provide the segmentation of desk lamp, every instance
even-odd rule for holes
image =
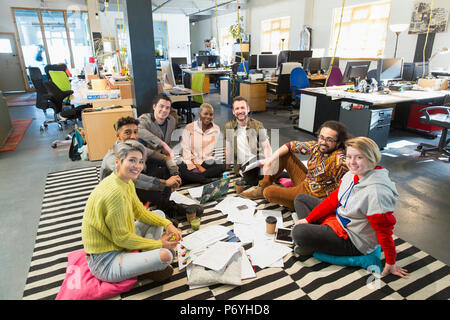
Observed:
[[[395,47],[394,58],[396,58],[397,47],[398,43],[398,38],[401,32],[405,31],[409,26],[409,24],[391,24],[389,27],[391,31],[395,33],[396,35],[396,43]]]
[[[448,54],[450,52],[448,48],[446,47],[444,47],[432,55],[428,61],[428,67],[429,71],[428,76],[430,78],[432,78],[431,63],[432,59],[434,58],[438,55],[444,54]]]

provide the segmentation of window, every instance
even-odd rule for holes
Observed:
[[[0,39],[0,53],[12,53],[12,48],[11,43],[9,39]]]
[[[93,52],[90,37],[88,18],[88,12],[82,11],[48,10],[38,9],[13,8],[13,13],[18,37],[20,45],[19,50],[22,50],[23,64],[26,67],[39,67],[44,75],[44,65],[51,64],[65,63],[70,68],[78,69],[74,72],[79,72],[84,66]],[[31,80],[26,83],[27,90],[32,87]]]
[[[391,5],[391,1],[381,1],[374,3],[345,7],[343,13],[342,24],[336,56],[343,58],[377,58],[382,57],[385,46]],[[335,8],[333,14],[333,20],[329,55],[333,55],[339,30],[340,19],[341,15],[341,8]]]
[[[261,35],[262,33],[261,42],[261,52],[271,52],[277,55],[280,51],[289,49],[290,17],[283,17],[281,18],[265,20],[261,22]]]

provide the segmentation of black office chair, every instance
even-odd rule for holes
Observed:
[[[49,64],[45,66],[44,69],[47,76],[47,78],[50,82],[51,78],[49,72],[50,71],[62,71],[66,72],[67,68],[67,65],[65,64]]]
[[[67,123],[67,120],[77,121],[77,119],[81,120],[81,113],[83,109],[88,107],[88,105],[76,106],[78,107],[70,106],[63,106],[63,100],[73,94],[72,90],[63,91],[58,88],[52,81],[47,81],[43,83],[48,93],[48,98],[52,103],[52,107],[54,111],[54,120],[45,122],[41,127],[41,131],[44,130],[43,126],[47,128],[47,123],[57,123],[59,127],[59,130],[63,131],[62,122]]]
[[[288,106],[288,109],[292,115],[293,108],[291,104],[292,100],[291,91],[290,80],[291,72],[293,69],[302,67],[300,63],[292,62],[288,62],[286,63],[281,63],[279,75],[278,75],[276,84],[268,83],[268,91],[271,92],[277,96],[277,100],[281,101],[281,105]],[[274,114],[276,114],[276,109],[274,109]]]
[[[440,140],[438,146],[433,146],[428,144],[422,143],[417,147],[417,151],[421,151],[421,156],[425,156],[427,152],[431,152],[436,151],[447,156],[450,163],[450,146],[449,148],[450,139],[447,139],[447,133],[450,126],[450,107],[446,106],[432,106],[420,110],[425,115],[420,118],[420,122],[427,124],[442,127],[442,130]],[[428,112],[432,110],[442,110],[446,113],[437,113],[431,114]]]
[[[178,63],[172,63],[172,67],[175,80],[176,84],[180,84],[183,83],[182,69],[181,68]]]
[[[36,107],[43,110],[45,114],[47,109],[52,108],[51,104],[53,103],[49,100],[49,96],[47,91],[44,85],[43,84],[43,79],[42,74],[40,69],[36,67],[28,67],[30,79],[36,91]]]

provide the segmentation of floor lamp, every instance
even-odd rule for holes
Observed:
[[[401,32],[405,31],[409,26],[409,24],[393,24],[389,26],[390,30],[396,34],[396,42],[394,54],[394,58],[396,58],[397,47],[398,43],[398,38]]]

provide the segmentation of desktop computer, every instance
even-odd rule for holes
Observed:
[[[346,66],[345,70],[343,74],[343,78],[342,82],[345,83],[351,82],[353,78],[365,79],[367,76],[368,70],[371,62],[369,61],[351,61],[346,64]]]
[[[309,74],[314,74],[318,73],[321,69],[321,64],[322,58],[317,58],[307,57],[309,58],[305,58],[304,69],[305,71],[311,73]]]
[[[383,82],[385,83],[391,81],[398,81],[402,80],[403,70],[403,58],[397,58],[393,59],[387,58],[379,59],[377,63],[377,67],[376,80],[379,82]]]

